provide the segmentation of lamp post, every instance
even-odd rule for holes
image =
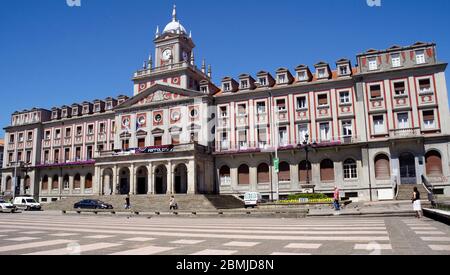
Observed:
[[[17,168],[22,167],[23,163],[24,162],[20,161],[14,163],[14,177],[12,189],[12,201],[14,201],[16,193],[17,179]]]
[[[310,178],[309,169],[310,171],[309,162],[309,155],[310,149],[313,149],[316,144],[317,146],[317,143],[316,142],[312,143],[310,143],[308,134],[306,134],[305,137],[305,139],[302,144],[306,154],[306,186],[310,187]],[[313,189],[313,194],[314,192],[314,187]]]

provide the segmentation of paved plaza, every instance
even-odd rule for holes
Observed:
[[[388,217],[384,218],[354,217],[332,217],[297,219],[229,218],[158,218],[91,216],[64,216],[56,212],[35,212],[33,213],[0,214],[0,255],[80,255],[235,255],[333,255],[337,254],[354,255],[416,254],[425,255],[450,255],[450,227],[429,219],[418,220],[411,217]]]

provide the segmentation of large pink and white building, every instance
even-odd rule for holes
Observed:
[[[434,186],[437,193],[450,195],[450,134],[448,97],[445,76],[446,64],[437,60],[435,43],[417,43],[407,47],[395,46],[385,50],[370,50],[357,55],[355,67],[349,59],[340,59],[332,65],[321,61],[312,68],[302,64],[293,70],[281,67],[273,73],[262,71],[255,75],[243,74],[237,78],[225,77],[219,86],[211,81],[211,69],[204,64],[199,68],[195,65],[194,44],[191,36],[178,21],[175,8],[172,21],[155,35],[155,53],[134,76],[133,95],[62,106],[49,110],[37,108],[14,113],[6,132],[1,191],[8,193],[25,194],[33,195],[44,202],[70,197],[84,197],[94,195],[147,194],[189,194],[216,193],[241,195],[248,191],[257,191],[268,197],[278,192],[282,196],[292,193],[314,191],[328,193],[337,185],[350,197],[363,200],[392,198],[395,186],[405,184],[422,184],[422,175]],[[278,173],[274,168],[273,162],[275,150],[280,161]],[[311,144],[307,160],[304,141]]]

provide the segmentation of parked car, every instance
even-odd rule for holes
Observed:
[[[40,211],[41,210],[41,206],[34,198],[30,197],[16,197],[15,199],[14,197],[13,205],[18,209],[29,211],[36,210]]]
[[[11,203],[5,201],[4,199],[0,198],[0,212],[4,213],[7,212],[12,213],[16,212],[16,207]]]
[[[77,209],[113,209],[113,206],[109,204],[103,202],[99,200],[94,200],[86,199],[74,204],[74,208]]]
[[[262,197],[261,193],[255,192],[246,192],[244,198],[245,208],[251,207],[254,208],[260,203],[262,202]]]

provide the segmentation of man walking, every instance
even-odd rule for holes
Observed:
[[[336,186],[335,185],[334,190],[333,203],[335,210],[336,211],[340,211],[340,202],[339,204],[340,196],[340,191],[338,187]]]
[[[125,198],[126,202],[125,209],[131,209],[130,196],[131,195],[127,195],[126,200]]]

